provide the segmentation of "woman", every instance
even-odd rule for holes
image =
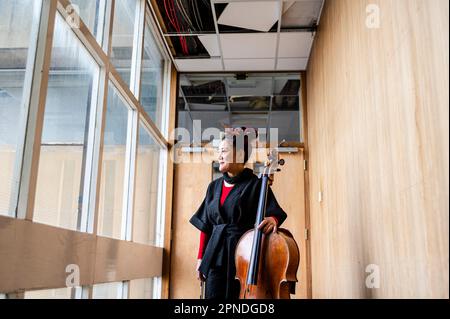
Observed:
[[[257,210],[258,200],[261,188],[261,180],[254,175],[252,170],[244,167],[252,152],[252,148],[249,136],[244,128],[226,133],[219,147],[219,168],[224,177],[214,180],[208,187],[206,195],[200,207],[189,222],[201,231],[201,238],[197,265],[198,279],[206,282],[205,295],[207,299],[238,299],[240,287],[238,282],[235,278],[236,271],[234,259],[236,246],[242,235],[247,231],[254,228]],[[258,227],[266,234],[277,231],[277,227],[283,223],[287,216],[278,204],[271,189],[269,188],[267,203],[266,217]]]

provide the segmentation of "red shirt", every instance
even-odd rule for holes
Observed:
[[[198,260],[203,258],[203,254],[209,239],[207,234],[203,232],[201,232],[199,248],[198,256]],[[223,206],[224,203],[229,194],[233,188],[235,186],[227,187],[224,182],[222,186],[222,191],[220,201],[220,206]]]
[[[202,259],[203,258],[203,254],[209,239],[207,234],[201,231],[199,248],[198,255],[198,259]],[[222,191],[220,201],[220,206],[222,207],[226,199],[233,188],[235,186],[227,187],[224,182],[222,186]],[[277,223],[278,223],[278,218],[274,217]]]

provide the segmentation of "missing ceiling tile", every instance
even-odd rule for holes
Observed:
[[[315,27],[319,18],[323,0],[304,0],[302,1],[290,1],[284,2],[283,7],[281,30],[316,28]]]

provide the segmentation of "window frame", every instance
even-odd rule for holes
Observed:
[[[28,117],[26,121],[27,129],[23,137],[22,160],[20,164],[20,181],[17,192],[16,218],[13,222],[13,227],[30,227],[35,230],[33,236],[34,240],[47,232],[52,236],[64,236],[64,240],[51,246],[67,245],[73,240],[86,239],[82,251],[75,249],[72,253],[76,255],[82,253],[78,258],[91,265],[96,272],[95,280],[91,273],[81,282],[82,286],[91,286],[99,280],[114,282],[124,274],[124,269],[129,269],[131,278],[136,280],[138,274],[144,278],[154,278],[155,282],[153,295],[161,297],[162,291],[162,248],[167,240],[165,232],[167,228],[165,224],[167,195],[165,190],[169,165],[168,158],[171,146],[168,140],[169,117],[173,92],[171,88],[173,77],[171,59],[159,33],[152,8],[145,0],[139,0],[139,22],[135,28],[132,69],[134,82],[130,86],[126,85],[113,65],[107,53],[111,50],[115,0],[100,0],[100,8],[104,8],[97,35],[93,35],[76,12],[71,12],[80,22],[79,28],[71,28],[80,43],[84,46],[100,68],[96,89],[95,110],[91,112],[89,147],[84,182],[84,200],[87,204],[82,206],[85,211],[78,231],[65,230],[57,227],[40,225],[33,222],[34,206],[47,92],[56,15],[60,14],[65,20],[69,14],[65,9],[72,3],[68,0],[40,0],[39,24],[36,28],[36,46],[29,49],[29,62],[33,68],[29,73],[27,92]],[[102,172],[102,157],[104,142],[105,118],[108,99],[108,87],[110,80],[134,115],[127,117],[133,123],[127,132],[130,142],[126,154],[130,156],[127,162],[127,172],[126,205],[126,220],[125,235],[122,240],[103,238],[97,235],[100,184]],[[134,207],[134,191],[139,122],[142,122],[156,143],[162,147],[160,159],[160,170],[157,211],[159,238],[157,245],[145,247],[131,242]],[[162,125],[160,130],[140,104],[141,73],[145,23],[149,23],[159,49],[165,59],[162,104]],[[86,246],[101,254],[117,245],[122,248],[118,255],[122,257],[130,255],[132,261],[137,251],[151,263],[150,267],[134,269],[122,264],[118,265],[119,274],[111,275],[106,270],[97,269],[106,256],[92,256],[86,252]],[[54,282],[60,282],[62,274],[58,273],[43,287],[30,282],[20,287],[24,289],[59,288]],[[23,269],[31,269],[52,272],[56,269],[45,269],[31,263]],[[16,243],[8,236],[13,245],[23,245],[24,239],[19,236]],[[43,258],[52,258],[54,251],[50,249]],[[10,222],[0,216],[0,224],[4,225]],[[88,294],[92,297],[92,287]]]
[[[33,13],[27,58],[23,86],[22,98],[21,102],[25,107],[23,114],[23,116],[18,124],[20,127],[16,147],[16,153],[14,165],[14,170],[10,187],[11,192],[9,200],[9,206],[7,217],[18,218],[19,195],[20,189],[22,169],[24,165],[25,143],[28,118],[30,115],[30,105],[33,93],[33,81],[35,77],[35,73],[39,70],[38,52],[40,49],[38,45],[39,35],[43,32],[42,21],[45,20],[45,10],[43,0],[35,0],[33,3]]]

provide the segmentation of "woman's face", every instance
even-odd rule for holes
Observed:
[[[233,148],[232,144],[228,141],[224,140],[220,143],[219,148],[219,154],[218,158],[219,164],[219,171],[222,173],[228,172],[233,162]]]
[[[232,172],[241,169],[242,163],[236,163],[236,158],[244,158],[244,152],[243,150],[234,155],[235,151],[233,148],[232,142],[228,140],[224,140],[220,143],[219,150],[219,155],[218,159],[219,163],[219,169],[221,173]]]

